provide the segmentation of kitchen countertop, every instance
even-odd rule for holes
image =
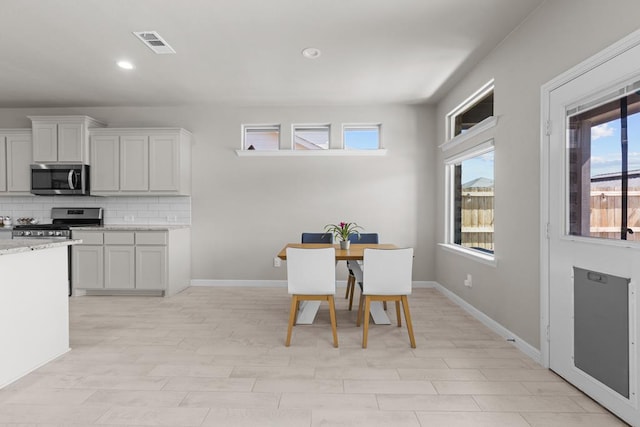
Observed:
[[[72,240],[28,239],[15,239],[13,240],[0,240],[0,255],[5,255],[51,248],[63,246],[67,246],[81,243],[81,240]]]
[[[91,231],[169,231],[173,230],[186,228],[190,228],[190,225],[106,225],[101,227],[91,226],[85,226],[71,227],[72,230]]]

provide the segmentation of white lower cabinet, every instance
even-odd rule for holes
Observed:
[[[104,289],[132,289],[136,288],[135,275],[134,276],[135,266],[135,250],[134,246],[104,245],[104,268],[105,274]]]
[[[135,254],[136,262],[135,275],[136,289],[165,289],[167,284],[166,265],[167,250],[166,246],[136,246]]]
[[[104,250],[103,246],[85,245],[75,245],[72,249],[72,284],[74,288],[91,289],[102,289],[104,286]]]
[[[74,239],[82,239],[84,244],[74,245],[72,249],[73,259],[72,283],[75,290],[97,291],[101,294],[115,293],[119,291],[146,292],[152,291],[166,295],[172,295],[186,288],[190,283],[190,231],[187,227],[173,230],[161,231],[98,231],[74,230],[72,235]],[[174,254],[170,260],[168,254]]]

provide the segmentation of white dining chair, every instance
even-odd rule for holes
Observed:
[[[308,249],[294,248],[286,248],[288,292],[291,295],[291,304],[287,335],[285,345],[289,346],[291,341],[292,329],[294,325],[300,301],[311,300],[328,302],[329,307],[334,347],[338,347],[338,343],[334,297],[336,289],[335,284],[335,248]]]
[[[400,302],[403,310],[412,349],[416,347],[408,301],[408,296],[412,291],[412,279],[413,247],[403,249],[365,249],[362,273],[362,294],[360,299],[358,315],[358,325],[362,315],[364,319],[362,348],[367,348],[368,333],[371,301],[394,301],[396,310],[398,327],[401,327]]]

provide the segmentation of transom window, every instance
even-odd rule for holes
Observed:
[[[343,145],[345,150],[376,150],[380,148],[380,125],[344,125],[343,130]]]
[[[295,125],[293,128],[293,146],[295,150],[329,150],[330,129],[330,125]]]
[[[243,150],[278,150],[280,143],[280,125],[243,125]]]
[[[491,80],[463,102],[450,113],[448,115],[448,140],[466,132],[486,119],[494,116],[494,81]]]

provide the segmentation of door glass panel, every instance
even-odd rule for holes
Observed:
[[[616,98],[568,117],[568,172],[569,234],[587,237],[621,240],[640,240],[640,96],[636,92]]]

